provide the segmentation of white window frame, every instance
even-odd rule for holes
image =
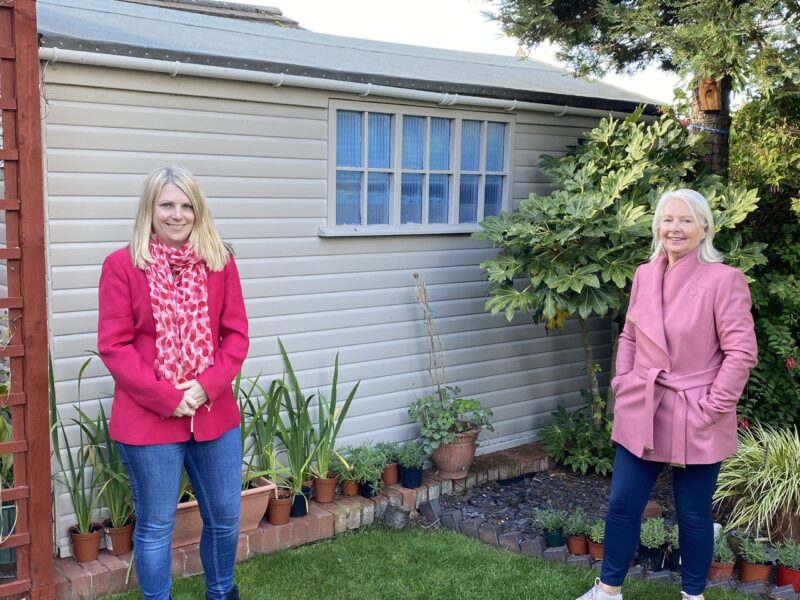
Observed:
[[[506,124],[503,163],[506,169],[501,172],[488,170],[470,171],[464,174],[478,174],[480,178],[478,204],[478,222],[483,218],[485,187],[485,176],[500,175],[504,177],[503,196],[500,209],[508,212],[513,188],[512,146],[515,139],[516,114],[433,108],[376,102],[359,102],[343,100],[330,100],[328,110],[328,136],[327,225],[319,227],[319,237],[340,237],[449,234],[468,234],[481,229],[478,223],[458,223],[460,181],[461,141],[461,127],[464,120],[481,121],[481,143],[480,166],[485,168],[487,122],[498,122]],[[390,168],[369,168],[366,162],[368,137],[366,126],[363,130],[361,167],[336,167],[337,115],[338,110],[362,112],[363,124],[367,123],[367,113],[390,114],[392,151]],[[368,172],[389,172],[391,180],[390,199],[390,225],[374,225],[358,224],[336,225],[336,179],[337,169],[362,172],[361,208],[362,220],[366,215]],[[402,168],[402,120],[403,115],[449,119],[452,123],[450,142],[451,162],[449,170],[430,169],[428,165],[429,154],[430,118],[425,121],[424,163],[428,168],[417,170]],[[422,206],[423,224],[400,224],[401,177],[403,172],[420,172],[424,174]],[[448,224],[426,224],[429,214],[429,175],[446,173],[449,177]]]

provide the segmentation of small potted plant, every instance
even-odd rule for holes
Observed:
[[[677,523],[674,523],[667,531],[665,566],[671,571],[675,572],[679,572],[681,563],[680,554],[679,527]]]
[[[639,562],[644,571],[653,572],[658,571],[662,569],[664,558],[664,548],[666,541],[667,533],[663,518],[659,517],[646,518],[642,523],[640,534],[639,557]]]
[[[453,386],[437,387],[433,394],[416,399],[408,409],[409,416],[420,424],[420,432],[425,451],[430,454],[440,476],[444,478],[457,479],[466,477],[475,455],[478,435],[482,429],[494,430],[491,423],[492,411],[477,400],[462,398],[460,388]]]
[[[594,560],[602,560],[603,556],[603,550],[605,526],[605,522],[601,518],[592,523],[589,533],[589,553],[593,561]]]
[[[744,538],[741,544],[740,549],[742,559],[739,568],[739,578],[742,583],[746,583],[754,581],[763,581],[766,586],[771,570],[771,558],[768,553],[766,544],[762,541],[751,538]]]
[[[557,547],[563,545],[562,533],[567,517],[566,512],[559,510],[546,508],[542,509],[534,509],[534,519],[541,527],[544,533],[545,540],[547,547]]]
[[[567,536],[567,543],[568,551],[573,555],[584,555],[588,554],[588,541],[587,537],[591,526],[587,516],[583,509],[579,508],[568,516],[565,522],[564,529]]]
[[[339,452],[339,460],[331,462],[331,468],[339,483],[342,495],[347,496],[354,496],[358,494],[358,483],[354,469],[354,448],[350,447],[346,447]]]
[[[422,483],[422,472],[426,454],[421,442],[417,440],[410,440],[401,445],[398,452],[399,474],[401,485],[406,488],[414,489],[420,487]]]
[[[735,555],[728,542],[727,536],[725,532],[721,532],[715,537],[712,557],[712,561],[708,575],[708,580],[728,579],[732,578],[733,569],[735,564]]]
[[[359,494],[363,497],[369,498],[379,493],[382,485],[381,477],[385,464],[385,455],[369,442],[366,441],[352,451],[353,468],[353,474],[359,486]]]
[[[788,539],[784,541],[777,546],[778,557],[777,572],[777,586],[792,585],[795,592],[800,592],[800,544],[793,540]]]
[[[384,459],[386,463],[381,476],[382,483],[385,485],[391,485],[399,483],[399,455],[400,445],[395,442],[382,442],[377,445],[377,449],[384,455]]]

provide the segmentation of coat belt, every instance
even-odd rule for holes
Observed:
[[[688,408],[685,391],[713,384],[721,365],[717,365],[707,369],[684,374],[673,374],[663,368],[649,367],[636,362],[633,371],[646,381],[645,398],[646,419],[644,425],[644,449],[648,451],[654,451],[654,423],[656,414],[666,389],[674,391],[676,395],[676,400],[673,413],[672,440],[672,462],[679,464],[686,464],[686,435]],[[660,393],[656,394],[656,385],[661,387]]]

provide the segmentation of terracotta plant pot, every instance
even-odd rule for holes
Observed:
[[[603,559],[603,552],[604,544],[597,544],[589,540],[588,543],[588,547],[591,558],[594,561]]]
[[[284,525],[289,523],[290,513],[294,498],[294,493],[290,490],[283,488],[279,488],[272,493],[267,509],[267,521],[273,525]]]
[[[715,561],[712,561],[707,578],[712,581],[722,579],[728,579],[732,578],[735,562],[723,563],[719,563]]]
[[[314,478],[314,488],[315,492],[314,496],[314,500],[319,503],[329,503],[334,501],[337,481],[336,476],[330,476],[325,478]]]
[[[446,479],[458,479],[465,478],[474,459],[479,430],[472,430],[458,434],[455,441],[450,444],[444,444],[433,450],[432,459],[439,472],[439,476]]]
[[[354,496],[358,495],[358,482],[354,480],[343,480],[341,483],[341,491],[342,495],[347,496]]]
[[[175,518],[172,540],[171,544],[173,548],[187,545],[199,542],[203,526],[198,504],[195,500],[178,503]]]
[[[755,564],[742,560],[741,559],[739,566],[739,579],[741,583],[746,583],[756,581],[761,581],[766,585],[768,581],[771,569],[771,564]]]
[[[103,527],[98,523],[93,523],[91,527],[91,532],[83,534],[79,532],[77,525],[73,526],[69,528],[69,533],[73,549],[73,555],[76,561],[81,562],[90,562],[96,560],[98,557],[100,549],[101,535],[103,531]]]
[[[800,592],[800,570],[792,569],[784,566],[779,563],[777,566],[777,586],[792,585],[795,592]]]
[[[579,536],[567,535],[567,547],[570,554],[575,555],[584,555],[588,554],[588,539],[584,536]]]
[[[134,525],[132,520],[125,526],[115,528],[111,526],[111,521],[107,519],[103,523],[104,528],[108,539],[106,547],[112,555],[119,556],[130,553],[132,548],[132,540]]]
[[[386,485],[391,485],[399,483],[399,471],[397,463],[393,463],[388,465],[383,469],[381,477],[382,482]]]
[[[277,488],[276,484],[266,478],[258,477],[250,481],[251,487],[241,493],[240,502],[240,531],[248,531],[257,529],[259,524],[265,516],[269,503],[271,492]]]

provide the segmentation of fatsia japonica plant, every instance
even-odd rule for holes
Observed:
[[[588,326],[590,315],[612,316],[612,344],[615,349],[620,315],[626,305],[629,288],[637,266],[649,258],[653,207],[662,192],[688,186],[704,194],[715,212],[720,250],[726,253],[728,262],[746,271],[761,260],[762,244],[742,245],[740,237],[730,231],[757,207],[757,191],[739,187],[725,187],[719,177],[698,172],[698,153],[704,138],[689,133],[672,114],[666,114],[651,123],[640,122],[641,108],[624,120],[603,119],[574,152],[560,157],[543,157],[540,168],[553,179],[553,191],[544,197],[532,193],[513,213],[485,219],[475,237],[491,241],[500,250],[495,258],[482,262],[490,283],[486,309],[493,314],[502,312],[510,321],[519,310],[551,329],[565,327],[568,317],[577,316],[584,349],[589,392],[588,408],[596,431],[607,430],[609,425],[605,401],[601,394]]]

